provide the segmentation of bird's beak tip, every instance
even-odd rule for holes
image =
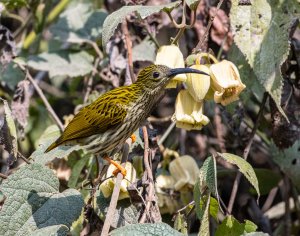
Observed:
[[[170,69],[169,75],[167,76],[171,77],[175,76],[179,74],[185,74],[192,73],[201,74],[209,76],[210,75],[204,72],[196,69],[188,68],[173,68],[175,69]]]

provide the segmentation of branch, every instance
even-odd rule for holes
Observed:
[[[119,196],[121,183],[123,179],[123,175],[120,173],[118,173],[113,191],[111,198],[110,204],[108,210],[103,227],[101,234],[101,236],[106,236],[108,235],[111,224],[111,223],[113,219],[117,204],[118,198]],[[132,141],[130,137],[129,139],[127,139],[125,144],[124,145],[123,149],[123,153],[121,161],[121,165],[122,164],[126,163],[128,156],[130,147],[132,143]]]
[[[127,50],[127,55],[129,70],[130,75],[132,83],[134,83],[136,80],[135,75],[133,69],[132,51],[132,44],[129,33],[126,19],[122,24],[122,30],[125,38],[125,42]]]
[[[268,93],[266,92],[265,91],[262,102],[260,106],[259,112],[257,116],[256,122],[251,133],[250,138],[247,145],[244,150],[243,157],[246,161],[254,139],[261,118],[263,114],[264,108],[268,97]],[[228,206],[228,213],[231,214],[236,196],[238,188],[242,174],[239,172],[238,172],[234,181],[233,188],[231,193],[230,200]]]
[[[193,50],[193,53],[197,53],[202,47],[204,42],[207,40],[210,28],[211,28],[213,21],[218,12],[218,10],[219,10],[221,6],[224,1],[225,0],[220,0],[216,8],[215,14],[211,17],[205,31],[204,35]]]
[[[55,112],[49,103],[42,90],[41,90],[36,82],[30,74],[28,70],[23,65],[19,64],[18,65],[26,74],[26,78],[30,81],[41,98],[43,102],[46,107],[47,110],[57,124],[61,131],[62,130],[64,129],[63,125],[59,119]]]
[[[8,177],[7,175],[0,173],[0,178],[5,179],[9,178]]]

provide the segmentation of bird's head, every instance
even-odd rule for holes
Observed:
[[[141,70],[138,75],[137,82],[137,83],[141,83],[148,88],[153,89],[160,87],[160,88],[164,88],[171,79],[175,76],[179,74],[195,73],[200,74],[209,75],[204,72],[199,70],[198,70],[190,68],[178,68],[172,69],[166,66],[162,65],[150,65]]]

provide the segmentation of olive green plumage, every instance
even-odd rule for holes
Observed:
[[[151,65],[140,71],[136,82],[128,86],[123,86],[112,90],[102,95],[96,100],[89,105],[83,108],[73,119],[68,125],[60,137],[44,151],[48,152],[60,145],[65,144],[79,143],[84,146],[90,152],[102,154],[107,154],[119,145],[123,143],[142,123],[150,114],[153,108],[162,96],[166,85],[173,76],[180,73],[199,73],[203,74],[203,72],[186,68],[180,69],[171,69],[165,66],[159,65]]]

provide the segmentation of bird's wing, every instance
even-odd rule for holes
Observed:
[[[68,125],[62,134],[46,151],[47,152],[53,149],[63,143],[71,140],[83,138],[93,135],[103,133],[109,129],[120,124],[125,118],[127,114],[128,106],[130,102],[130,96],[125,92],[117,88],[101,96],[95,101],[89,105],[83,108],[72,120]]]

